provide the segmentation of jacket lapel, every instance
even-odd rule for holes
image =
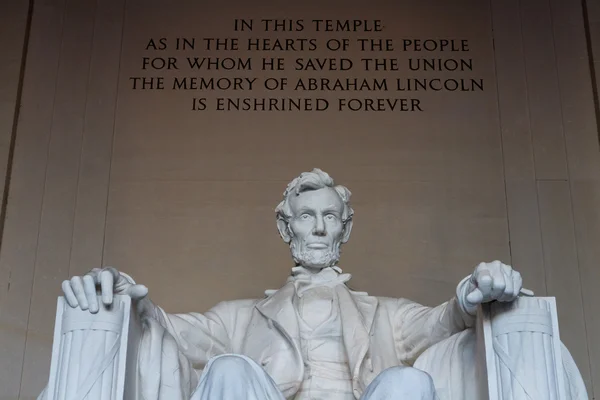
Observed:
[[[359,312],[362,316],[364,325],[367,333],[371,333],[371,331],[375,316],[378,304],[377,298],[375,297],[360,293],[351,293],[351,298],[354,300]]]
[[[349,289],[345,286],[340,285],[336,289],[338,296],[343,328],[343,337],[353,378],[353,383],[355,384],[360,371],[361,366],[370,345],[370,334],[378,304],[377,298],[360,293],[351,293]]]
[[[279,388],[286,397],[286,398],[297,392],[304,378],[304,364],[299,339],[299,331],[297,315],[292,302],[293,296],[295,293],[295,288],[292,283],[288,283],[278,290],[272,295],[257,303],[256,307],[260,314],[264,316],[270,329],[279,333],[291,346],[294,363],[285,367],[290,368],[296,368],[297,374],[294,381],[285,383],[286,387],[279,386]]]
[[[288,283],[274,293],[274,294],[259,302],[256,306],[260,313],[268,319],[276,322],[293,338],[299,337],[299,330],[297,316],[292,301],[295,290],[293,283]]]

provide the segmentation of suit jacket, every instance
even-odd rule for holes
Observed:
[[[300,347],[297,315],[292,302],[296,287],[290,282],[270,296],[264,299],[226,301],[218,304],[206,313],[168,314],[154,305],[153,317],[174,337],[180,351],[190,363],[193,370],[200,374],[210,358],[220,354],[243,354],[253,359],[269,374],[286,398],[292,398],[298,390],[304,378],[304,364]],[[352,291],[342,284],[335,287],[339,302],[343,332],[343,338],[353,379],[352,384],[355,397],[359,398],[370,382],[384,369],[400,365],[412,365],[418,356],[429,347],[472,325],[474,318],[464,312],[455,298],[436,307],[427,307],[408,300],[369,296],[365,293]]]

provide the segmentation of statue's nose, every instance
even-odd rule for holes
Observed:
[[[313,232],[316,235],[320,236],[324,236],[326,233],[326,231],[324,221],[322,217],[317,217],[316,219],[315,226]]]

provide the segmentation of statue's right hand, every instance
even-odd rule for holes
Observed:
[[[111,267],[105,268],[95,268],[83,276],[75,276],[70,279],[63,282],[62,287],[67,303],[74,308],[79,307],[83,310],[88,310],[92,313],[98,312],[99,305],[97,296],[100,292],[103,304],[108,305],[112,304],[113,300],[113,294],[122,294],[129,295],[135,301],[143,298],[147,295],[148,290],[145,286],[136,284],[132,279]]]

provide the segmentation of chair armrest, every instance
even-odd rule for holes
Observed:
[[[62,400],[66,399],[81,400],[87,397],[102,400],[136,399],[137,393],[135,374],[137,355],[137,344],[141,335],[141,324],[132,308],[130,296],[115,295],[113,304],[109,307],[103,305],[99,295],[100,310],[94,314],[68,305],[63,297],[58,298],[49,382],[44,394],[44,400]]]
[[[488,400],[504,400],[536,398],[551,400],[566,400],[564,371],[555,297],[521,297],[510,303],[494,302],[482,305],[478,310],[477,327],[477,355],[478,353],[480,387],[486,389],[480,398]]]

